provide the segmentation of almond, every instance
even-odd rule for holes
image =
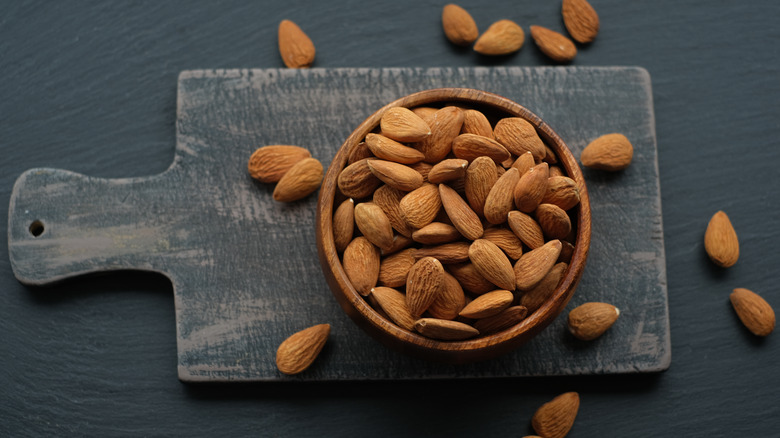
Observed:
[[[519,172],[516,168],[509,168],[497,181],[491,189],[485,202],[484,211],[484,215],[488,222],[495,224],[506,222],[508,213],[513,209],[513,193],[518,182],[521,178]]]
[[[452,142],[452,152],[458,158],[472,161],[479,157],[484,156],[491,158],[494,162],[499,164],[511,156],[509,151],[497,141],[490,138],[479,135],[466,133],[458,135]]]
[[[418,249],[415,253],[415,258],[433,257],[440,261],[443,264],[448,264],[461,263],[469,260],[468,252],[470,245],[468,242],[461,241],[433,246],[425,246]]]
[[[461,129],[461,133],[470,133],[494,139],[492,126],[486,116],[481,111],[470,109],[464,110],[464,121]]]
[[[775,326],[775,314],[771,306],[759,295],[747,289],[741,288],[735,288],[730,296],[730,300],[739,318],[742,322],[754,335],[763,337],[769,335],[773,330]]]
[[[483,277],[477,270],[473,263],[461,263],[459,264],[451,264],[447,266],[448,271],[454,276],[465,290],[478,295],[486,293],[495,289],[495,285]]]
[[[733,266],[738,261],[739,255],[739,243],[737,235],[726,213],[722,211],[717,211],[710,220],[704,236],[704,244],[705,250],[712,262],[721,267],[726,268]]]
[[[562,248],[561,253],[558,260],[560,262],[570,263],[572,258],[575,247],[572,243],[566,241],[562,241]]]
[[[251,177],[265,183],[273,183],[278,182],[287,171],[295,164],[303,159],[311,157],[310,152],[304,148],[298,146],[286,145],[272,145],[259,148],[251,155],[248,164],[248,170]]]
[[[542,246],[524,254],[516,263],[514,267],[514,271],[516,279],[516,288],[522,291],[526,291],[539,284],[544,277],[548,274],[556,262],[561,250],[561,242],[558,240],[551,240]]]
[[[347,167],[340,172],[337,182],[339,189],[344,196],[360,199],[368,197],[382,184],[381,180],[374,176],[368,165],[368,159],[363,159],[347,166]]]
[[[595,169],[609,171],[619,171],[628,167],[632,161],[633,153],[633,148],[630,142],[624,135],[617,133],[613,133],[598,137],[587,145],[582,152],[580,158],[583,166]]]
[[[408,166],[420,173],[423,176],[424,182],[428,182],[428,176],[433,167],[434,166],[430,164],[422,161],[415,163]]]
[[[515,187],[513,197],[518,210],[522,212],[529,213],[534,211],[538,207],[547,191],[548,181],[548,165],[545,161],[540,164],[535,166],[530,169],[521,177],[519,182]]]
[[[382,134],[388,138],[401,142],[416,142],[421,141],[431,135],[431,130],[428,124],[424,120],[407,108],[401,107],[394,107],[388,109],[382,116],[380,120],[380,126]]]
[[[484,216],[484,207],[488,194],[498,178],[496,167],[494,161],[487,157],[479,157],[472,161],[466,170],[464,182],[465,195],[472,209],[480,216]]]
[[[413,231],[405,220],[400,206],[400,202],[406,194],[406,193],[387,185],[382,185],[373,193],[373,202],[380,207],[388,218],[393,229],[402,235],[407,237],[411,237]]]
[[[372,154],[378,158],[403,164],[413,164],[424,159],[424,155],[418,150],[402,144],[383,135],[371,133],[366,135],[365,143]]]
[[[383,286],[392,287],[404,287],[406,283],[409,271],[414,264],[416,260],[414,256],[416,249],[409,248],[388,256],[381,260],[378,278],[378,283]]]
[[[530,314],[534,312],[546,302],[552,295],[558,286],[568,267],[567,263],[556,263],[547,275],[534,287],[524,292],[520,299],[520,304],[526,307]]]
[[[461,340],[476,336],[479,334],[478,330],[471,326],[461,322],[432,318],[423,318],[415,321],[414,329],[425,336],[430,338],[442,340]]]
[[[551,165],[553,164],[557,164],[558,163],[558,159],[556,154],[555,153],[549,146],[545,145],[545,148],[546,154],[542,161],[544,161]]]
[[[420,229],[413,232],[412,237],[414,241],[428,245],[434,245],[448,243],[458,240],[462,237],[459,231],[452,225],[439,222],[433,222]]]
[[[580,402],[578,393],[574,392],[567,392],[556,397],[552,400],[542,405],[535,413],[532,418],[532,425],[535,432],[541,436],[548,438],[562,438],[566,436],[572,427],[576,418]]]
[[[354,220],[354,201],[350,198],[341,203],[334,213],[332,225],[333,227],[334,243],[338,252],[342,253],[351,241],[353,236],[355,223]]]
[[[427,176],[429,182],[436,184],[448,181],[455,180],[464,176],[468,165],[468,161],[460,159],[446,159],[433,166]]]
[[[291,202],[299,200],[307,196],[318,189],[323,177],[323,166],[316,158],[305,158],[294,165],[284,174],[275,187],[273,194],[273,199],[280,202]]]
[[[477,320],[473,325],[482,335],[492,334],[509,328],[515,325],[521,321],[526,317],[528,310],[523,306],[513,306],[507,308],[495,315]]]
[[[599,32],[599,18],[596,12],[587,0],[563,0],[562,5],[562,15],[565,27],[574,40],[581,43],[589,43],[593,41]]]
[[[459,314],[461,316],[474,319],[486,318],[496,315],[509,307],[514,299],[512,292],[507,290],[495,290],[479,296],[472,301],[461,310]]]
[[[454,226],[463,236],[470,240],[478,239],[483,233],[483,228],[480,219],[467,203],[455,190],[444,184],[439,184],[439,194],[443,206]]]
[[[399,234],[396,234],[393,239],[393,246],[388,250],[380,250],[380,256],[386,256],[394,254],[411,246],[413,243],[412,239]]]
[[[462,46],[468,46],[476,40],[479,34],[477,26],[473,18],[466,10],[459,6],[454,4],[448,4],[444,6],[442,13],[442,24],[444,32],[448,40],[454,44]]]
[[[342,259],[342,265],[346,274],[356,291],[364,296],[368,294],[372,288],[376,285],[378,279],[380,266],[380,256],[378,248],[373,245],[369,240],[362,236],[354,239],[347,247],[344,252]]]
[[[412,191],[423,185],[423,178],[421,174],[413,169],[405,165],[386,160],[370,159],[368,162],[368,166],[371,172],[384,183],[399,190],[406,191]]]
[[[311,40],[301,29],[298,25],[289,20],[282,20],[279,25],[278,30],[278,48],[284,64],[289,68],[306,68],[310,67],[314,60],[316,52],[315,48]]]
[[[510,117],[501,119],[497,122],[494,128],[495,139],[510,152],[515,155],[519,156],[527,152],[531,152],[535,160],[542,160],[546,155],[545,145],[532,124],[523,118],[517,117]]]
[[[466,298],[463,290],[457,279],[449,273],[445,271],[442,278],[442,284],[437,298],[426,311],[433,317],[439,319],[451,320],[457,317],[459,313],[464,307],[466,302]]]
[[[570,219],[566,211],[553,204],[540,204],[536,210],[536,218],[545,236],[551,239],[564,239],[571,233],[572,227]]]
[[[544,245],[544,239],[542,230],[538,223],[527,214],[514,210],[507,215],[507,222],[510,228],[517,237],[527,246],[532,249],[536,249]]]
[[[485,239],[477,239],[470,245],[468,253],[469,259],[474,265],[478,272],[486,279],[500,288],[510,290],[515,290],[515,272],[510,261],[497,245]]]
[[[432,222],[438,213],[442,205],[438,187],[436,185],[425,183],[419,188],[410,192],[402,198],[399,205],[404,218],[411,227],[419,229]]]
[[[393,244],[393,231],[389,220],[382,209],[374,203],[368,202],[364,202],[355,206],[354,211],[354,217],[356,225],[363,235],[372,243],[381,249],[389,250]]]
[[[485,230],[482,237],[483,238],[490,241],[500,248],[510,259],[517,260],[523,255],[523,245],[519,238],[509,229],[500,227],[493,227]]]
[[[330,332],[330,324],[319,324],[300,331],[292,335],[286,339],[279,345],[276,355],[276,365],[280,372],[290,375],[301,373],[310,367],[323,348],[326,342]]]
[[[430,121],[431,135],[422,141],[415,144],[416,148],[422,152],[425,156],[425,161],[429,163],[436,163],[444,159],[449,154],[452,149],[453,140],[457,137],[460,132],[464,118],[463,112],[459,107],[449,106],[436,111],[432,116]]]
[[[569,312],[568,319],[568,329],[575,337],[581,340],[588,341],[593,340],[599,337],[615,323],[620,313],[619,309],[612,305],[607,303],[595,302],[590,302],[581,305]]]
[[[524,42],[525,36],[524,32],[521,27],[511,20],[503,19],[492,24],[476,41],[473,47],[476,52],[485,55],[506,55],[517,51],[521,49]]]
[[[521,176],[521,177],[535,165],[535,160],[532,153],[530,151],[526,151],[518,156],[511,166],[512,167],[517,168]]]
[[[431,107],[426,107],[416,107],[411,109],[414,114],[418,115],[422,119],[430,126],[433,124],[433,117],[435,113],[439,110],[439,108]]]
[[[562,34],[541,26],[530,26],[531,35],[540,51],[554,61],[563,63],[572,61],[576,57],[577,49],[573,42],[568,38]]]
[[[373,157],[372,153],[368,147],[365,141],[361,141],[351,147],[348,154],[347,165],[350,165],[364,159]]]
[[[416,262],[410,270],[407,278],[406,289],[406,302],[413,317],[418,318],[438,297],[440,288],[443,281],[444,270],[442,264],[436,259],[432,257],[423,257]]]
[[[548,178],[546,192],[541,201],[543,203],[554,204],[564,210],[568,210],[580,203],[580,193],[576,183],[573,179],[565,176],[552,176]]]
[[[372,288],[371,294],[375,299],[380,308],[384,311],[389,318],[391,320],[400,327],[410,331],[414,330],[415,319],[411,314],[406,302],[406,297],[400,292],[390,287],[380,287]]]
[[[564,172],[563,171],[559,166],[555,165],[551,165],[549,168],[549,175],[552,179],[552,177],[565,176]]]

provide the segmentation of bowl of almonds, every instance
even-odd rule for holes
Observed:
[[[364,330],[389,347],[420,358],[453,363],[462,363],[488,359],[511,351],[534,337],[560,314],[572,296],[585,267],[590,241],[590,206],[584,179],[577,162],[561,138],[540,118],[516,102],[485,91],[457,88],[423,90],[396,100],[379,109],[354,130],[336,154],[322,182],[317,208],[316,237],[321,265],[330,289],[345,312]]]

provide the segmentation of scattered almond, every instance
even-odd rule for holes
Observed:
[[[771,306],[759,295],[747,289],[741,288],[735,288],[730,296],[730,300],[739,318],[742,322],[754,335],[763,337],[767,336],[774,330],[775,324],[775,314]]]
[[[562,34],[541,26],[531,26],[530,29],[532,37],[538,48],[547,56],[554,61],[563,63],[572,61],[576,57],[577,49],[573,42],[568,38]]]
[[[568,319],[568,329],[575,337],[581,340],[588,341],[593,340],[599,337],[615,323],[620,313],[619,309],[612,305],[607,303],[595,302],[590,302],[581,305],[569,312]]]
[[[393,140],[400,142],[416,142],[421,141],[431,135],[431,131],[430,127],[424,120],[407,108],[401,107],[394,107],[388,109],[382,116],[380,120],[381,131],[383,135]]]
[[[589,143],[582,152],[580,158],[583,166],[595,169],[609,171],[619,171],[628,167],[632,161],[633,153],[633,148],[630,142],[624,135],[617,133],[602,135]]]
[[[307,149],[298,146],[286,145],[269,145],[257,149],[251,156],[248,163],[248,170],[251,177],[263,183],[277,183],[287,171],[295,164],[303,159],[312,157],[310,153]]]
[[[442,24],[446,38],[454,44],[462,46],[468,46],[476,40],[479,34],[477,26],[473,18],[466,10],[459,6],[454,4],[448,4],[444,6],[442,13]]]
[[[562,5],[562,15],[565,27],[573,39],[581,43],[590,43],[595,39],[599,31],[599,18],[596,12],[587,0],[563,0]]]
[[[739,255],[739,243],[737,235],[726,213],[722,211],[718,211],[711,218],[705,233],[704,240],[705,250],[712,262],[721,267],[726,268],[733,266],[738,261]]]
[[[525,39],[525,34],[521,27],[511,20],[503,19],[492,24],[475,42],[473,49],[480,54],[493,56],[510,54],[521,49]]]
[[[323,348],[326,342],[330,332],[330,324],[319,324],[300,331],[294,334],[289,337],[279,345],[276,355],[276,365],[280,372],[290,375],[301,373],[310,367]]]
[[[310,67],[314,60],[316,52],[313,44],[310,38],[302,31],[298,25],[289,20],[282,20],[279,25],[278,30],[278,46],[280,54],[285,65],[289,68],[306,68]]]
[[[548,438],[562,438],[566,436],[572,427],[576,418],[580,402],[578,393],[574,392],[567,392],[556,397],[552,400],[542,405],[535,413],[532,418],[532,425],[535,432],[541,436]]]
[[[307,196],[318,189],[323,177],[323,167],[319,160],[312,158],[306,158],[299,161],[295,164],[284,174],[275,187],[273,194],[273,199],[280,202],[291,202],[299,200]]]

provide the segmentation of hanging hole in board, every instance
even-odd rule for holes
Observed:
[[[30,234],[34,237],[39,237],[44,231],[44,224],[39,220],[35,220],[30,224],[29,229]]]

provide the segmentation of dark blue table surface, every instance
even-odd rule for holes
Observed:
[[[573,66],[634,65],[646,68],[652,77],[658,144],[672,337],[672,365],[666,373],[646,375],[417,382],[192,386],[177,381],[174,312],[170,282],[158,275],[128,272],[74,280],[46,289],[24,287],[14,279],[5,249],[0,259],[0,436],[522,436],[529,433],[533,410],[562,391],[580,391],[582,407],[570,437],[746,436],[774,437],[780,427],[779,387],[780,333],[758,340],[740,325],[727,299],[733,287],[746,287],[762,295],[780,312],[776,243],[780,237],[780,121],[780,3],[767,0],[747,2],[712,1],[706,2],[592,0],[603,25],[597,41],[581,50]],[[393,2],[116,1],[0,2],[0,216],[6,217],[11,189],[17,176],[31,167],[55,167],[106,178],[154,175],[166,169],[173,157],[177,75],[182,69],[283,67],[276,48],[276,24],[286,18],[296,21],[316,43],[316,67],[551,65],[529,40],[517,55],[492,60],[447,44],[440,27],[441,2],[400,0]],[[494,2],[461,1],[483,30],[494,20],[512,18],[527,30],[533,23],[562,31],[559,2]],[[712,213],[726,210],[741,239],[739,264],[728,270],[716,269],[704,255],[702,236]],[[0,247],[7,247],[6,233],[0,233]]]

